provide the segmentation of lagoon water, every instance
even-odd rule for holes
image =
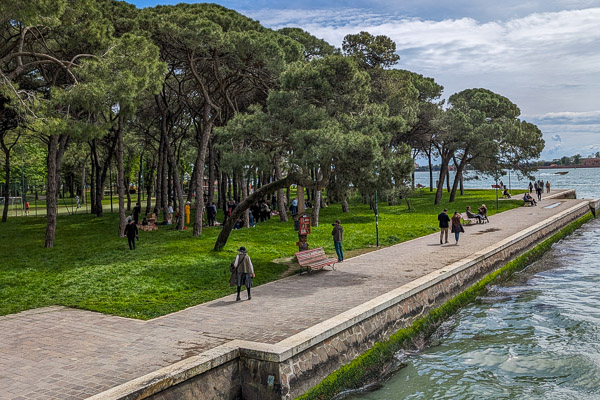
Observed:
[[[395,355],[399,369],[369,391],[347,394],[344,399],[379,400],[416,399],[600,399],[600,245],[600,218],[592,221],[558,243],[539,260],[500,285],[491,287],[486,296],[470,306],[463,309],[440,327],[428,345],[423,350]],[[600,169],[587,169],[569,169],[567,175],[554,175],[559,170],[542,170],[535,175],[537,179],[549,180],[553,188],[575,188],[579,198],[600,198]],[[465,181],[465,187],[490,187],[492,180]],[[428,187],[428,173],[417,173],[416,181]],[[525,188],[526,181],[511,180],[512,188]]]

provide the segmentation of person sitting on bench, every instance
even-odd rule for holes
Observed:
[[[524,204],[530,203],[532,206],[536,206],[536,202],[534,198],[530,195],[528,194],[530,193],[525,193],[523,198]]]
[[[479,224],[480,222],[481,224],[481,216],[476,214],[472,213],[471,208],[470,206],[467,206],[466,210],[466,214],[468,218],[472,219],[476,218]]]
[[[510,200],[511,196],[506,188],[505,188],[503,192],[503,197],[505,198],[509,198]]]

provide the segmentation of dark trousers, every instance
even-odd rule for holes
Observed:
[[[334,246],[338,259],[339,262],[343,261],[343,251],[342,242],[338,242],[334,241]]]
[[[129,237],[128,235],[128,242],[130,250],[136,249],[135,248],[135,237]]]

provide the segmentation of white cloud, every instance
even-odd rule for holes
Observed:
[[[563,6],[569,10],[525,14],[519,11],[517,2],[511,5],[519,17],[481,22],[474,13],[464,14],[472,16],[440,19],[408,17],[399,13],[378,13],[363,9],[279,10],[263,10],[248,14],[275,29],[287,26],[297,26],[339,47],[345,35],[362,31],[389,36],[394,40],[401,58],[398,67],[411,70],[434,78],[446,88],[445,97],[467,88],[484,87],[506,96],[518,105],[523,113],[522,118],[537,124],[545,135],[547,147],[541,157],[551,154],[570,155],[583,151],[586,146],[597,146],[600,141],[600,48],[600,9],[597,2],[581,2],[577,4],[570,1],[552,4],[553,9]],[[544,1],[531,8],[539,10],[547,5]],[[587,4],[596,8],[572,9]],[[552,139],[561,138],[562,142]]]
[[[580,112],[552,112],[541,115],[529,116],[534,120],[541,124],[545,123],[548,124],[600,124],[600,110],[594,110],[596,111]]]

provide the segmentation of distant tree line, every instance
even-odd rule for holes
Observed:
[[[232,196],[240,202],[219,236],[214,248],[222,248],[239,216],[248,224],[248,208],[258,200],[276,194],[281,221],[287,221],[286,205],[291,185],[298,185],[300,197],[306,192],[312,201],[313,224],[317,225],[324,192],[329,203],[338,203],[348,212],[348,198],[356,194],[373,203],[375,193],[393,203],[414,186],[414,160],[422,155],[429,160],[430,190],[436,190],[435,202],[439,204],[445,184],[453,202],[458,190],[462,193],[462,172],[468,167],[491,175],[507,167],[527,173],[545,145],[539,128],[518,118],[521,110],[507,98],[485,89],[468,89],[450,96],[446,105],[441,99],[443,87],[430,78],[412,72],[393,68],[399,60],[394,42],[389,37],[362,32],[345,36],[340,50],[298,28],[269,29],[238,13],[214,4],[182,4],[141,9],[124,2],[109,0],[0,0],[2,31],[0,37],[0,145],[2,156],[4,197],[8,199],[11,176],[27,167],[28,178],[45,184],[47,211],[46,248],[54,245],[59,188],[84,195],[83,187],[90,187],[91,213],[102,216],[102,200],[113,166],[116,170],[121,235],[131,206],[130,187],[146,191],[146,212],[156,208],[165,216],[169,203],[181,209],[187,200],[199,211],[213,201],[220,207]],[[203,212],[194,212],[193,236],[202,235]],[[432,159],[441,159],[437,188],[433,187]],[[458,171],[453,182],[448,181],[450,165]],[[5,201],[3,222],[8,213]],[[176,228],[183,229],[183,217]]]

